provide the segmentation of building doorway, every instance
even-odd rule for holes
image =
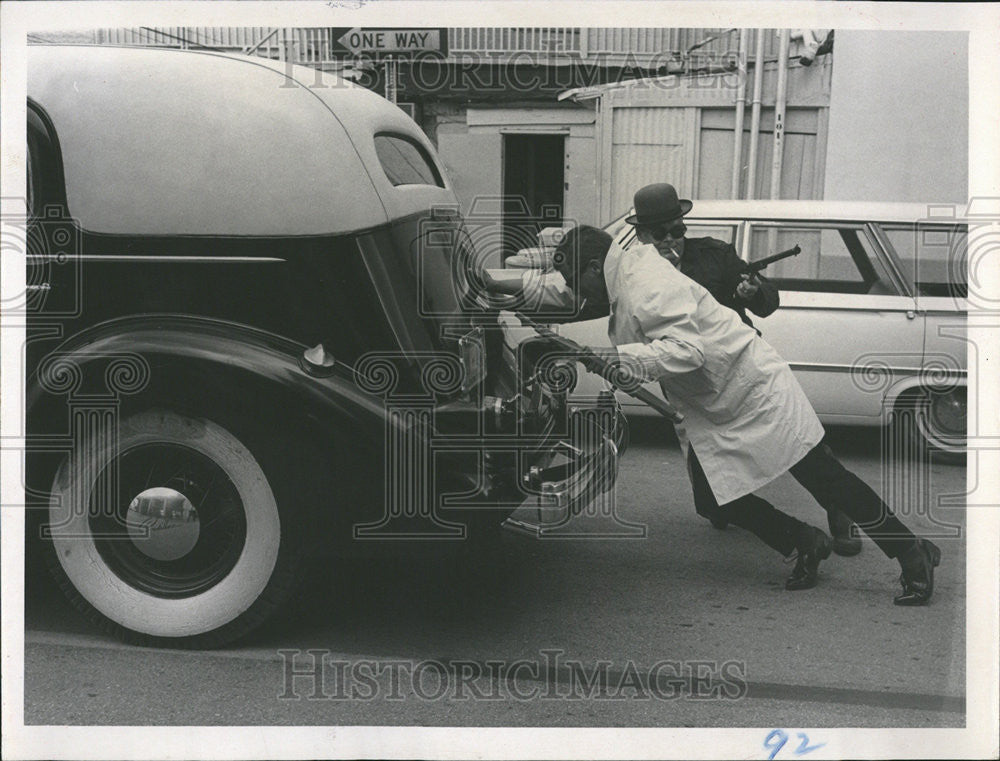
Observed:
[[[565,136],[560,134],[504,134],[503,139],[503,222],[502,253],[504,260],[521,249],[537,246],[537,234],[543,227],[560,226],[563,221]]]

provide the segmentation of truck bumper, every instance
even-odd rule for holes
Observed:
[[[525,490],[534,495],[534,519],[510,516],[503,525],[506,529],[540,538],[548,533],[554,533],[564,527],[588,505],[613,488],[617,477],[619,459],[626,449],[628,442],[627,421],[616,402],[581,412],[581,423],[573,427],[574,435],[555,444],[541,463],[533,466],[523,477]]]

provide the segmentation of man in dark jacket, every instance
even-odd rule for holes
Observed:
[[[748,264],[739,257],[733,245],[711,237],[695,238],[685,237],[687,229],[681,218],[694,207],[691,201],[679,199],[673,185],[658,183],[643,187],[634,196],[635,214],[626,219],[626,223],[641,227],[662,256],[672,262],[684,274],[708,290],[719,303],[734,310],[746,325],[755,327],[746,313],[748,309],[759,317],[767,317],[779,307],[779,293],[777,287],[760,275],[752,276],[748,271]]]
[[[747,264],[740,259],[731,244],[710,237],[696,238],[685,238],[686,226],[680,222],[667,231],[661,245],[672,248],[679,260],[679,268],[681,272],[707,289],[719,303],[734,310],[748,326],[755,327],[747,314],[748,309],[759,317],[767,317],[779,307],[779,293],[777,287],[760,275],[754,276],[747,273]]]
[[[760,317],[767,317],[779,307],[779,295],[777,287],[760,275],[750,275],[747,264],[739,257],[731,244],[712,238],[687,238],[683,218],[694,206],[690,200],[680,199],[674,187],[666,183],[655,183],[642,188],[634,194],[634,214],[624,220],[634,226],[640,243],[652,243],[663,258],[673,263],[682,273],[709,291],[716,301],[736,312],[743,322],[760,333],[747,315],[747,309]],[[837,511],[828,514],[828,524],[833,536],[833,549],[838,554],[846,556],[858,554],[862,548],[861,541],[847,516]],[[728,520],[713,502],[695,488],[694,497],[696,511],[719,529],[727,528]]]

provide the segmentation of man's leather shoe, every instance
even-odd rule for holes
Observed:
[[[847,515],[839,511],[828,513],[828,523],[832,537],[832,548],[834,553],[843,556],[853,556],[859,554],[862,549],[862,543],[860,537],[851,532],[856,528]]]
[[[927,605],[933,592],[934,578],[934,568],[940,564],[941,550],[929,540],[917,539],[909,550],[898,557],[902,570],[900,579],[903,589],[902,593],[894,597],[894,604],[902,606],[914,606]]]
[[[829,557],[831,553],[831,543],[826,534],[819,529],[803,524],[799,530],[799,535],[796,542],[797,560],[792,573],[786,581],[785,590],[799,590],[812,588],[816,585],[817,581],[819,563]]]

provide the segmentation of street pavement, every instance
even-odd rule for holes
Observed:
[[[749,533],[732,527],[720,532],[695,514],[679,448],[658,420],[636,419],[615,490],[617,526],[644,526],[644,537],[539,539],[506,532],[497,550],[472,557],[454,553],[346,561],[333,559],[315,570],[287,613],[248,640],[223,651],[191,652],[127,647],[93,629],[70,609],[45,576],[29,564],[25,659],[25,723],[78,724],[557,726],[912,727],[965,725],[965,509],[934,507],[934,496],[965,493],[965,468],[935,462],[922,474],[895,464],[882,469],[877,429],[831,428],[829,441],[845,465],[890,497],[908,525],[936,533],[944,555],[932,604],[925,608],[894,607],[898,569],[866,538],[862,555],[823,562],[817,589],[792,593],[782,587],[791,566]],[[825,529],[825,515],[806,492],[787,475],[760,492],[781,508]]]

